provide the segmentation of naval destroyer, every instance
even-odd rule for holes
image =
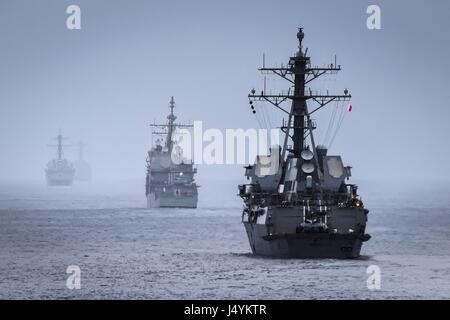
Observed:
[[[68,160],[64,158],[63,153],[63,145],[62,141],[65,139],[61,133],[60,132],[56,138],[57,142],[57,157],[48,162],[45,172],[46,176],[47,184],[50,186],[68,186],[72,185],[74,178],[75,173],[75,169],[73,165]]]
[[[192,161],[185,158],[174,140],[177,130],[183,128],[191,128],[192,125],[181,124],[174,122],[177,118],[174,113],[175,102],[172,96],[169,106],[171,112],[167,117],[167,122],[163,124],[150,124],[155,130],[151,133],[154,135],[165,136],[165,141],[157,140],[156,145],[148,152],[147,163],[146,188],[147,206],[149,208],[167,207],[176,208],[196,208],[198,199],[198,187],[193,176],[198,172]]]
[[[82,182],[86,182],[91,181],[92,177],[92,171],[91,167],[88,162],[84,159],[84,149],[85,145],[81,140],[78,144],[78,159],[74,162],[75,172],[74,180],[77,181]]]
[[[264,63],[260,71],[264,74],[273,74],[279,76],[290,83],[290,87],[287,91],[276,94],[264,92],[258,93],[253,88],[248,96],[251,108],[255,114],[258,101],[269,102],[275,107],[285,112],[288,118],[281,128],[284,135],[283,147],[272,147],[269,156],[258,156],[254,164],[246,167],[246,175],[250,183],[239,186],[239,194],[244,203],[242,218],[252,251],[257,255],[281,258],[359,258],[362,243],[370,239],[370,235],[365,233],[368,211],[363,204],[356,185],[347,183],[351,175],[351,167],[343,165],[342,158],[337,155],[329,155],[327,148],[316,144],[314,138],[316,123],[310,116],[333,101],[349,101],[351,96],[346,88],[342,95],[323,94],[305,88],[310,82],[325,74],[334,74],[341,70],[341,66],[333,63],[321,68],[312,66],[307,51],[303,49],[302,42],[305,33],[300,27],[297,36],[299,42],[298,51],[289,61],[286,66],[267,68]],[[287,107],[283,102],[290,102]]]

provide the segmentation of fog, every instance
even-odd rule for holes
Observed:
[[[86,143],[85,159],[92,165],[94,180],[144,180],[146,151],[151,147],[150,122],[166,120],[170,96],[175,96],[178,120],[185,122],[201,120],[205,128],[259,128],[258,121],[249,109],[247,95],[252,88],[262,88],[263,78],[256,69],[262,65],[262,54],[266,53],[266,66],[286,63],[297,47],[296,33],[298,25],[305,28],[305,45],[314,65],[321,66],[333,62],[335,53],[343,71],[329,80],[318,79],[312,87],[340,93],[347,87],[352,95],[353,111],[347,115],[330,151],[343,156],[345,164],[353,166],[353,175],[358,179],[378,179],[427,181],[450,179],[449,109],[450,83],[449,2],[445,0],[425,1],[258,1],[83,1],[32,1],[0,0],[0,181],[39,181],[45,184],[44,167],[55,154],[55,149],[47,146],[60,129],[74,146],[80,139]],[[197,179],[201,183],[210,180],[244,179],[242,165],[200,165]],[[369,30],[366,26],[366,7],[374,2],[381,7],[382,30]],[[81,30],[68,30],[66,9],[71,3],[81,6]],[[320,141],[328,124],[332,109],[326,107],[315,115],[318,122],[317,136]],[[287,88],[287,84],[270,76],[267,80],[268,89]],[[274,109],[268,112],[273,126],[279,125],[283,115]],[[64,150],[67,158],[76,160],[77,148],[69,147]]]

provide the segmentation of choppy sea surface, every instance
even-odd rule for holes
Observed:
[[[178,209],[146,209],[142,185],[138,183],[79,184],[69,188],[50,188],[42,184],[0,184],[0,299],[430,299],[450,299],[450,184],[440,184],[397,186],[387,183],[360,183],[360,192],[366,205],[370,210],[367,231],[373,238],[363,246],[361,259],[351,260],[290,260],[261,258],[252,255],[241,219],[241,204],[237,195],[236,182],[202,186],[198,210]],[[81,289],[71,291],[65,286],[68,275],[65,271],[69,265],[79,266],[81,271]],[[381,289],[368,290],[366,269],[371,265],[379,266],[381,273]]]

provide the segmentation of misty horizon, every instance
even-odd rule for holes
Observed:
[[[258,121],[249,109],[247,95],[252,88],[261,88],[263,78],[258,71],[265,53],[267,66],[285,64],[296,49],[296,30],[301,24],[305,29],[305,42],[314,65],[324,65],[334,61],[334,54],[344,70],[335,79],[317,80],[313,88],[338,92],[348,88],[352,96],[353,111],[346,118],[329,153],[343,156],[344,164],[353,166],[353,179],[408,180],[450,180],[450,164],[445,160],[450,154],[450,146],[446,141],[450,128],[444,121],[450,117],[450,111],[445,105],[448,95],[450,45],[443,40],[450,24],[446,16],[450,5],[445,1],[436,1],[431,9],[424,1],[411,4],[405,1],[378,1],[383,10],[383,26],[381,30],[370,31],[365,27],[367,1],[344,1],[339,4],[323,1],[286,1],[293,10],[277,10],[278,4],[257,1],[216,3],[197,1],[195,7],[176,1],[170,5],[162,1],[104,2],[77,1],[83,12],[82,30],[70,31],[65,26],[67,1],[30,3],[22,1],[2,1],[0,5],[0,33],[1,37],[0,84],[3,89],[0,98],[0,181],[45,181],[44,168],[56,151],[47,146],[60,129],[69,139],[67,144],[76,144],[80,139],[86,143],[85,158],[92,166],[94,181],[145,179],[145,157],[151,146],[150,123],[164,121],[170,96],[174,96],[177,103],[176,114],[181,122],[203,121],[206,128],[231,129],[259,128]],[[231,179],[244,180],[242,165],[203,166],[199,167],[198,180]],[[327,107],[316,115],[318,140],[324,135],[333,107]],[[272,127],[279,126],[284,115],[265,105]],[[287,89],[286,82],[268,77],[267,84],[272,90]],[[76,148],[65,148],[67,159],[77,159]],[[309,13],[321,10],[323,17],[317,21]]]

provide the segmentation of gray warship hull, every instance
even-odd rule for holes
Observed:
[[[58,142],[57,147],[57,157],[49,162],[47,163],[47,167],[45,170],[45,174],[48,186],[71,186],[73,182],[75,174],[75,169],[72,164],[68,160],[63,157],[63,146],[62,142],[64,138],[60,132],[59,135],[55,138]]]
[[[249,223],[244,223],[253,254],[267,257],[300,259],[305,258],[324,258],[347,259],[359,257],[363,241],[362,236],[349,234],[349,235],[326,233],[305,233],[279,234],[267,235],[267,229],[265,226]]]
[[[87,162],[78,160],[74,163],[75,171],[74,180],[76,181],[83,182],[87,182],[92,180],[92,173],[91,168]]]
[[[243,215],[243,221],[252,251],[255,255],[277,258],[333,258],[340,259],[359,258],[363,242],[369,240],[370,236],[364,233],[368,210],[363,209],[331,207],[324,210],[322,207],[322,214],[327,220],[327,224],[321,224],[321,230],[306,227],[304,223],[308,214],[307,207],[298,206],[282,207],[276,207],[263,209],[259,208],[252,212],[246,211]]]
[[[339,124],[335,125],[335,113],[333,113],[325,138],[325,143],[332,144],[346,112],[340,103],[350,101],[351,97],[348,90],[344,89],[342,94],[323,94],[319,91],[314,91],[305,85],[325,74],[334,74],[341,70],[341,66],[335,61],[325,67],[314,67],[302,43],[304,36],[303,28],[299,28],[297,33],[298,51],[289,58],[288,64],[281,67],[266,68],[264,64],[259,70],[264,74],[274,74],[290,82],[288,90],[277,94],[267,94],[265,88],[260,93],[253,88],[248,95],[250,107],[254,115],[259,107],[254,102],[269,102],[289,115],[280,128],[284,135],[282,148],[277,144],[271,146],[268,154],[257,155],[254,164],[245,167],[245,175],[250,182],[239,186],[239,194],[244,204],[242,218],[253,253],[258,255],[277,258],[359,258],[363,241],[370,240],[370,235],[365,233],[368,212],[358,194],[358,186],[347,182],[351,176],[351,166],[345,166],[340,155],[328,155],[328,147],[316,144],[313,132],[317,127],[315,120],[311,118],[313,114],[331,102],[336,102],[336,110],[340,108]],[[291,101],[290,112],[280,106],[286,99]],[[327,137],[330,130],[334,131],[329,142]],[[353,106],[349,105],[346,111],[351,112]]]
[[[54,173],[52,174],[47,174],[46,181],[47,179],[47,185],[50,186],[71,186],[73,183],[73,175],[65,174]]]
[[[159,194],[153,193],[147,194],[147,208],[197,208],[197,202],[198,200],[197,196],[179,196]]]
[[[197,171],[190,165],[179,165],[176,169],[172,168],[161,172],[155,170],[153,176],[150,167],[146,180],[146,186],[147,208],[197,208],[198,196],[198,187],[193,181],[193,174]],[[170,179],[165,181],[166,175],[170,177],[174,175],[185,178],[186,180],[177,179],[175,183]],[[162,180],[156,180],[160,177],[156,174],[162,174]],[[178,170],[186,169],[188,171],[178,171]],[[153,185],[151,181],[155,181]]]
[[[168,121],[166,124],[151,124],[159,130],[151,133],[159,135],[166,134],[166,141],[163,146],[161,140],[157,140],[156,145],[148,152],[147,163],[147,171],[145,189],[145,194],[147,198],[147,208],[197,208],[198,192],[198,188],[194,177],[197,172],[193,162],[190,158],[183,155],[183,150],[174,139],[177,128],[189,128],[193,125],[186,125],[175,123],[176,117],[174,113],[175,102],[172,96],[169,105],[170,113],[167,117]]]

